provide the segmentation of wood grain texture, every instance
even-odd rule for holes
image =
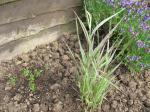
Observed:
[[[70,33],[75,32],[76,28],[75,27],[75,16],[73,11],[75,10],[79,15],[79,17],[82,13],[81,0],[18,0],[17,2],[13,2],[5,5],[0,5],[0,62],[5,60],[9,60],[18,55],[22,53],[25,53],[33,49],[37,46],[42,44],[46,44],[55,40],[60,37],[65,33]]]
[[[0,46],[0,61],[8,60],[11,59],[16,56],[22,53],[24,53],[28,52],[28,51],[33,49],[37,46],[39,45],[46,44],[55,40],[60,37],[65,33],[70,33],[75,31],[75,23],[73,22],[63,25],[61,25],[51,28],[44,30],[35,35],[30,36],[26,38],[21,38],[15,41],[10,42],[4,45]]]
[[[8,4],[4,6],[0,6],[0,25],[9,23],[22,20],[24,19],[33,18],[37,16],[42,14],[56,11],[61,10],[67,9],[73,7],[80,6],[81,4],[81,0],[20,0],[22,1],[13,2],[15,3]]]
[[[0,5],[4,5],[5,4],[15,2],[19,0],[0,0]]]
[[[70,8],[69,10],[56,11],[49,13],[43,14],[45,15],[40,15],[34,18],[24,20],[3,25],[0,26],[0,45],[2,45],[14,40],[16,40],[20,38],[24,38],[31,35],[34,35],[39,32],[43,30],[48,28],[53,27],[64,24],[68,24],[67,23],[74,20],[74,15],[73,10],[74,10],[78,13],[80,13],[80,7],[74,9]]]

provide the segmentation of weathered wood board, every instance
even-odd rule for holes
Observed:
[[[5,5],[3,4],[14,2],[18,0],[0,0],[0,5]]]
[[[33,18],[39,15],[47,13],[53,13],[53,12],[66,9],[76,7],[81,5],[81,0],[22,0],[9,4],[0,7],[0,25],[3,24],[9,23],[17,21],[24,19]]]
[[[19,54],[28,52],[28,51],[33,49],[37,46],[42,44],[46,44],[55,40],[61,36],[65,32],[70,32],[70,33],[75,31],[75,28],[71,26],[74,26],[75,25],[74,22],[70,22],[70,23],[62,25],[59,25],[55,27],[44,30],[35,35],[28,36],[27,38],[21,38],[17,40],[10,42],[4,45],[0,46],[0,61],[5,60],[9,60],[18,55]]]
[[[65,33],[70,33],[75,32],[75,23],[74,25],[75,16],[73,11],[75,11],[80,15],[82,11],[81,10],[81,4],[82,4],[81,0],[17,0],[16,2],[8,3],[10,4],[0,5],[0,57],[0,61],[8,60],[22,53],[28,52],[30,50],[34,49],[36,46],[54,41]]]
[[[74,17],[73,10],[71,7],[70,9],[65,11],[65,10],[53,12],[54,13],[48,13],[41,15],[40,15],[35,18],[26,19],[21,21],[14,22],[9,24],[1,25],[0,28],[0,45],[2,45],[13,40],[14,40],[25,37],[32,35],[34,35],[39,32],[45,29],[67,23],[74,20]],[[74,9],[75,11],[80,13],[79,10],[75,9]]]

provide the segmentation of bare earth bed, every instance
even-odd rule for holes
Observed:
[[[76,36],[71,35],[71,36],[62,37],[57,41],[50,44],[37,47],[36,49],[26,54],[23,54],[17,57],[12,60],[5,62],[0,63],[0,112],[81,112],[84,107],[80,100],[78,89],[75,83],[75,78],[76,68],[71,58],[68,50],[63,40],[65,40],[76,54],[77,56],[79,53],[79,48]],[[97,112],[150,112],[150,71],[146,71],[140,74],[133,74],[126,72],[123,68],[119,68],[116,72],[117,81],[119,82],[118,86],[120,87],[121,91],[112,88],[109,92],[102,106],[102,110],[98,109]],[[26,78],[23,77],[19,71],[24,68],[28,68],[33,69],[37,68],[43,70],[42,74],[36,81],[37,89],[34,93],[30,91]],[[9,77],[13,75],[17,77],[16,87],[9,84]]]

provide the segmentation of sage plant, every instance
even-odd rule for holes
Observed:
[[[120,49],[125,49],[124,52],[120,58],[122,60],[124,60],[124,64],[127,65],[130,70],[138,72],[142,70],[149,69],[150,67],[150,9],[149,5],[148,0],[94,0],[96,1],[90,0],[85,0],[86,7],[89,12],[93,14],[91,15],[95,18],[94,20],[96,21],[92,24],[97,24],[98,22],[103,20],[105,18],[115,13],[119,10],[123,8],[125,8],[125,9],[124,13],[119,15],[111,21],[112,26],[116,24],[120,18],[124,17],[124,19],[122,23],[121,23],[117,32],[118,35],[125,38],[124,42]]]

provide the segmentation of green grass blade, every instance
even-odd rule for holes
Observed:
[[[91,36],[93,36],[99,28],[111,19],[113,18],[125,10],[124,7],[123,9],[111,16],[101,22],[96,26],[92,32]]]

